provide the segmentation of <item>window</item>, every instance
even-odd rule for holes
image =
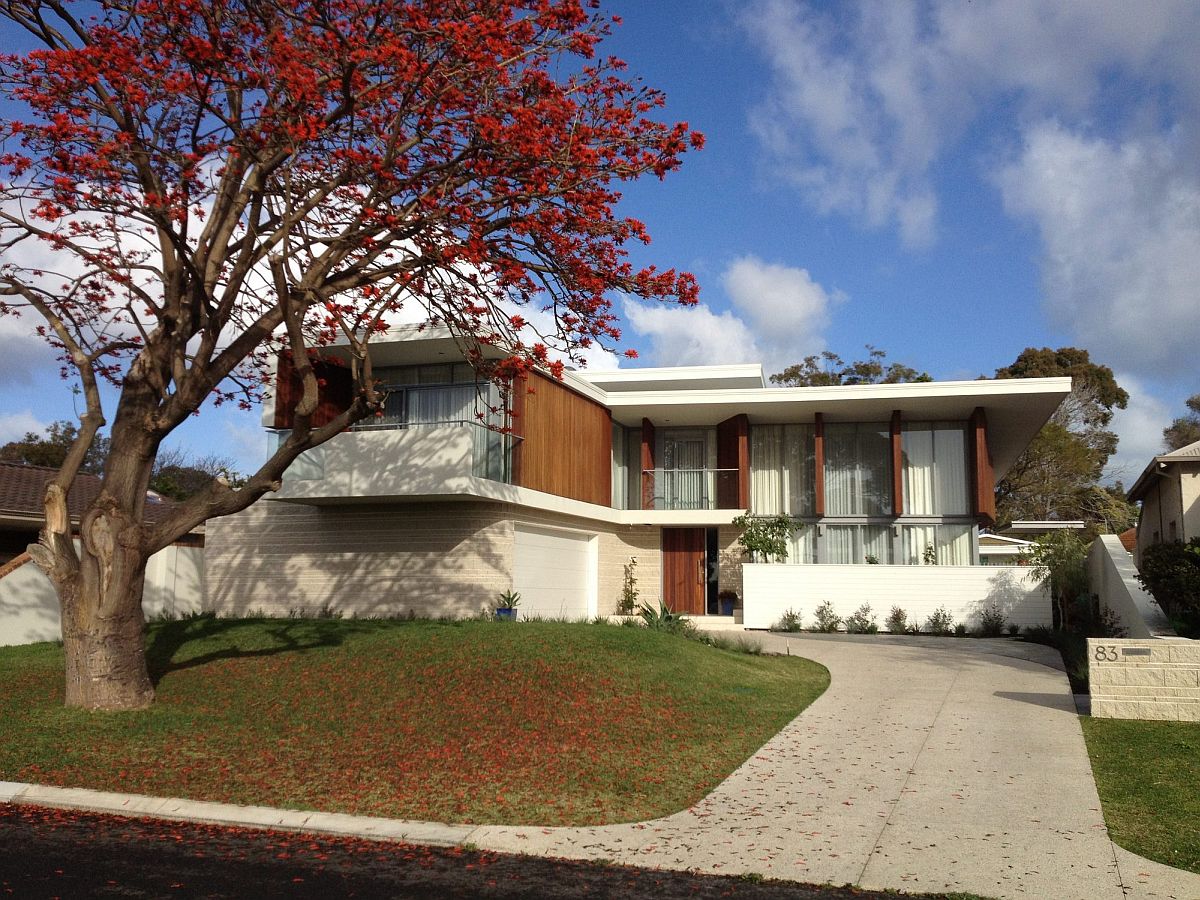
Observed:
[[[656,430],[656,458],[658,465],[654,479],[655,502],[653,508],[678,510],[691,509],[711,509],[715,501],[716,432],[714,428],[666,428]]]
[[[851,516],[858,515],[879,516],[891,514],[890,459],[890,435],[888,425],[879,423],[831,424],[825,427],[825,466],[826,516]]]
[[[932,553],[937,565],[971,565],[975,562],[972,550],[972,536],[975,526],[964,524],[926,524],[922,525],[906,525],[902,527],[902,565],[926,565],[926,557],[932,547]]]
[[[966,433],[962,423],[914,423],[904,423],[902,438],[904,510],[905,515],[966,515],[969,511],[966,454]]]
[[[815,449],[814,430],[811,425],[754,425],[750,432],[751,510],[757,515],[789,514],[795,516],[812,516],[815,512]]]
[[[833,564],[867,564],[871,561],[889,565],[892,561],[891,527],[885,524],[839,524],[824,526],[825,534],[821,562]]]

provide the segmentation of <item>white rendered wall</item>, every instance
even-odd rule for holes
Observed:
[[[0,646],[27,644],[61,639],[61,624],[58,598],[49,580],[33,562],[28,561],[0,579]],[[143,611],[147,617],[167,613],[178,615],[201,610],[204,605],[204,549],[199,547],[171,546],[152,557],[148,562],[143,600]]]
[[[789,608],[802,613],[805,628],[814,624],[814,609],[828,599],[843,619],[868,602],[881,628],[893,605],[905,609],[909,621],[923,624],[933,612],[943,605],[955,620],[975,629],[980,612],[994,603],[1003,611],[1009,623],[1024,627],[1052,624],[1052,613],[1048,593],[1029,577],[1029,568],[989,566],[936,566],[744,564],[744,623],[747,628],[770,629]]]
[[[1131,556],[1115,535],[1100,535],[1091,545],[1087,559],[1087,571],[1090,592],[1099,597],[1100,604],[1115,614],[1127,632],[1126,637],[1138,639],[1173,633],[1166,615],[1136,579],[1137,571]]]

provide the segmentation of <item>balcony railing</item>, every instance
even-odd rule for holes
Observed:
[[[710,469],[656,468],[642,471],[644,481],[648,479],[653,498],[653,510],[708,510],[722,508],[737,508],[739,469]]]

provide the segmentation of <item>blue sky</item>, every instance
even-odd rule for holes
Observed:
[[[603,7],[625,19],[605,48],[669,96],[667,114],[705,132],[708,146],[662,183],[652,179],[628,187],[623,210],[647,222],[655,242],[634,259],[691,270],[700,280],[702,305],[694,310],[653,308],[621,302],[626,345],[638,348],[645,366],[763,361],[769,372],[825,348],[856,359],[868,343],[938,378],[972,378],[1010,363],[1025,346],[1082,346],[1116,371],[1133,400],[1115,422],[1122,439],[1115,472],[1129,483],[1159,446],[1161,429],[1200,387],[1200,11],[1197,2],[1045,2],[1030,0],[818,4],[787,0],[611,1]],[[72,397],[14,322],[0,323],[7,352],[0,362],[0,440],[72,413]],[[255,415],[220,409],[183,427],[174,442],[196,452],[218,452],[248,469],[265,447]]]

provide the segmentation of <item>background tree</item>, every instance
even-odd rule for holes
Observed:
[[[58,468],[63,465],[72,447],[79,438],[79,430],[74,423],[64,420],[50,423],[42,436],[28,431],[21,440],[10,442],[0,447],[0,460],[28,465]],[[100,474],[109,449],[109,439],[98,434],[89,446],[79,468],[80,472],[96,475]]]
[[[899,363],[887,363],[885,351],[866,344],[868,355],[866,359],[847,363],[838,355],[830,351],[823,351],[818,355],[810,355],[799,362],[769,377],[772,383],[787,387],[803,387],[912,382],[927,382],[933,380],[930,375]]]
[[[1175,419],[1163,430],[1164,448],[1168,451],[1176,450],[1200,440],[1200,392],[1188,398],[1185,403],[1189,411],[1184,415]]]
[[[34,316],[87,402],[76,437],[45,496],[46,526],[30,552],[58,591],[62,610],[67,705],[112,708],[145,707],[154,697],[145,666],[141,596],[147,558],[208,518],[238,512],[274,489],[293,459],[379,409],[368,342],[402,306],[450,329],[485,376],[502,379],[548,361],[552,348],[567,354],[619,336],[606,293],[620,290],[645,299],[696,301],[691,275],[631,267],[624,245],[649,239],[641,222],[615,214],[620,182],[671,171],[702,136],[652,118],[662,95],[624,76],[621,62],[594,56],[610,24],[576,0],[189,0],[166,4],[6,0],[0,14],[24,30],[37,51],[0,57],[0,91],[28,113],[0,125],[0,312]],[[142,509],[161,443],[209,398],[251,405],[267,378],[267,362],[282,347],[290,349],[302,388],[290,434],[240,489],[215,479],[157,524],[145,525]],[[74,549],[65,498],[107,416],[104,381],[117,389],[102,489],[80,522],[81,550]],[[329,422],[314,422],[320,388],[311,356],[339,335],[347,343],[354,400]],[[486,361],[478,344],[501,346],[504,359]]]
[[[185,451],[177,449],[161,450],[157,456],[149,486],[154,492],[176,501],[186,500],[206,489],[214,480],[222,479],[226,485],[236,488],[244,485],[246,479],[237,472],[231,459],[214,454],[192,457]]]
[[[1107,428],[1116,408],[1125,408],[1129,394],[1117,384],[1111,368],[1092,362],[1087,351],[1070,347],[1056,349],[1025,348],[1012,365],[996,370],[995,378],[1072,377],[1072,392],[996,486],[997,524],[1005,525],[1015,520],[1084,520],[1094,533],[1122,531],[1136,520],[1136,509],[1125,500],[1123,490],[1100,486],[1103,469],[1117,446],[1118,436]]]

